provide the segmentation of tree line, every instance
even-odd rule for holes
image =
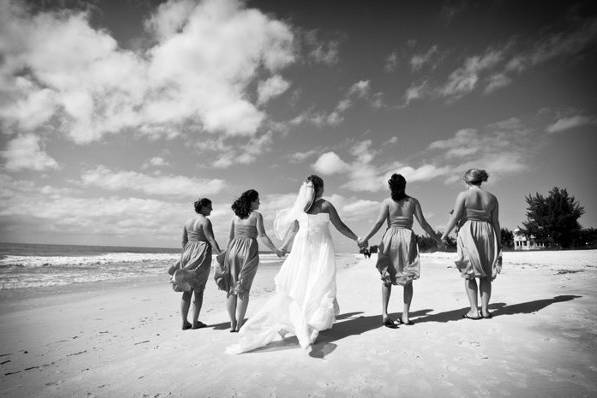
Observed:
[[[576,248],[597,248],[597,228],[582,228],[578,220],[585,212],[583,207],[573,196],[569,195],[565,188],[553,187],[546,196],[538,193],[528,194],[525,198],[527,205],[526,216],[527,218],[519,229],[521,233],[529,239],[533,238],[536,242],[543,243],[546,247],[563,249]],[[501,228],[501,241],[503,249],[514,249],[514,232],[506,228]],[[430,237],[417,235],[420,252],[433,251],[437,249],[435,241]],[[448,249],[456,249],[456,240],[450,236],[447,242]],[[437,231],[437,237],[441,236],[441,232]]]

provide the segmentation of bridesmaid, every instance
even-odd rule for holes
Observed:
[[[443,246],[442,242],[425,219],[420,205],[417,199],[409,196],[405,193],[406,180],[401,174],[393,174],[388,181],[391,197],[384,200],[381,205],[378,219],[368,234],[358,242],[360,246],[367,246],[369,240],[380,228],[386,222],[387,228],[378,249],[378,258],[376,266],[381,275],[382,283],[382,324],[390,328],[395,328],[401,323],[408,325],[414,324],[409,318],[409,310],[413,295],[413,286],[412,281],[419,278],[420,274],[419,253],[415,235],[412,230],[413,216],[415,216],[420,225],[432,238],[436,239],[439,246]],[[392,285],[403,285],[403,312],[400,320],[393,320],[388,317],[388,306]]]
[[[183,292],[181,305],[182,325],[183,330],[191,328],[196,329],[207,326],[202,322],[198,321],[199,314],[202,306],[204,290],[211,269],[212,253],[212,247],[219,253],[221,251],[214,237],[211,222],[207,217],[212,213],[212,203],[210,199],[206,198],[202,198],[194,202],[194,208],[197,216],[188,220],[183,227],[183,233],[182,240],[183,250],[180,261],[180,267],[183,271],[183,284],[188,284],[193,289]],[[190,306],[191,297],[194,293],[194,306],[192,324],[187,321],[187,317]]]
[[[222,264],[216,269],[215,279],[220,289],[227,291],[227,307],[231,324],[230,332],[237,332],[242,325],[249,301],[249,292],[258,267],[259,261],[257,237],[261,237],[268,248],[275,252],[278,257],[284,257],[284,252],[276,248],[264,230],[263,216],[258,211],[260,203],[258,192],[252,189],[245,192],[233,203],[231,207],[235,214],[231,222],[230,229],[229,241]]]
[[[500,226],[498,218],[499,208],[497,199],[494,195],[481,189],[481,184],[489,178],[485,170],[477,169],[469,169],[463,177],[467,185],[467,190],[458,194],[454,207],[454,211],[441,239],[446,239],[459,220],[465,221],[458,231],[457,240],[457,252],[458,256],[456,264],[465,280],[465,288],[470,304],[470,310],[463,317],[471,319],[492,318],[488,305],[491,294],[491,282],[501,270],[501,239]],[[481,313],[479,314],[477,303],[478,288],[475,277],[480,279]]]

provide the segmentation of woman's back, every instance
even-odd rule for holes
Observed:
[[[497,204],[497,200],[494,195],[486,191],[479,189],[470,189],[464,192],[465,197],[464,202],[465,218],[485,217],[489,219]]]
[[[394,225],[408,227],[408,228],[412,227],[413,220],[413,216],[415,209],[415,202],[414,198],[407,197],[403,199],[398,201],[397,202],[390,198],[386,199],[386,203],[388,207],[388,216],[387,220],[388,226]]]
[[[242,219],[236,215],[233,219],[234,229],[234,238],[256,238],[258,234],[257,227],[257,213],[254,211],[249,214],[247,218]]]
[[[185,224],[185,229],[187,233],[188,239],[190,241],[207,241],[203,228],[205,224],[207,219],[202,216],[198,216],[188,220]]]

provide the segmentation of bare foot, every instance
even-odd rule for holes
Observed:
[[[476,320],[481,319],[481,317],[478,311],[473,312],[472,310],[463,315],[463,318],[471,319]]]
[[[182,330],[186,330],[191,328],[192,326],[192,324],[185,320],[182,325]]]

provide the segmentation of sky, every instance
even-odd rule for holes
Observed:
[[[597,137],[597,7],[590,1],[344,1],[132,0],[109,1],[0,1],[0,241],[11,242],[172,247],[180,247],[182,224],[193,215],[193,201],[202,196],[213,200],[213,229],[220,245],[226,244],[233,200],[247,189],[258,189],[268,230],[277,211],[291,205],[302,179],[313,173],[325,179],[325,197],[335,205],[343,221],[359,235],[366,234],[377,217],[380,202],[389,195],[386,181],[393,172],[405,175],[408,194],[419,199],[428,222],[440,231],[446,225],[457,193],[465,188],[461,177],[468,168],[485,168],[490,176],[485,188],[499,197],[501,226],[514,229],[526,219],[526,194],[546,193],[554,186],[566,188],[586,209],[579,221],[583,227],[597,227],[596,155]],[[338,250],[354,250],[352,241],[335,234]]]

